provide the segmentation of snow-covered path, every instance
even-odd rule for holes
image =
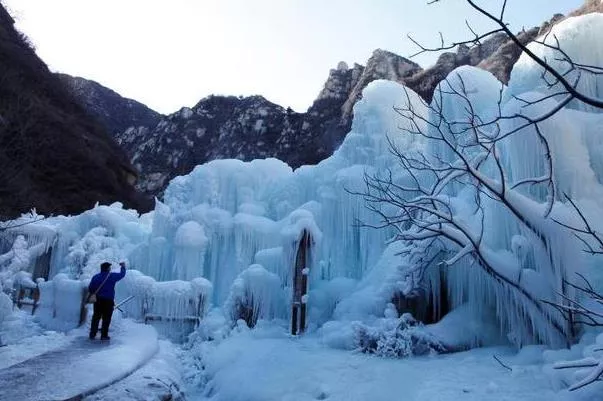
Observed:
[[[326,348],[315,339],[267,338],[251,338],[248,334],[227,339],[223,343],[204,352],[207,376],[208,381],[203,393],[191,396],[189,400],[238,401],[301,401],[306,400],[355,401],[390,401],[394,400],[417,401],[444,401],[453,400],[476,401],[490,400],[505,401],[549,401],[566,400],[567,392],[554,392],[536,359],[532,361],[524,355],[518,358],[513,350],[506,348],[487,348],[449,355],[404,359],[388,359]],[[493,359],[494,353],[514,368],[510,373]]]
[[[113,339],[110,344],[97,341],[91,342],[86,335],[86,327],[73,331],[77,336],[65,346],[53,351],[42,354],[0,370],[0,400],[63,400],[91,393],[107,386],[127,376],[147,362],[158,350],[157,332],[151,327],[124,320],[119,322],[112,335]]]

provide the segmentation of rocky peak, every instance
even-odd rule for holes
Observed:
[[[578,9],[568,15],[569,17],[573,16],[584,15],[589,13],[598,12],[603,12],[603,1],[599,0],[585,0],[584,4]]]
[[[323,88],[319,94],[316,100],[327,99],[347,99],[353,87],[357,82],[364,69],[364,67],[358,64],[354,64],[354,66],[351,70],[345,62],[341,61],[338,64],[336,69],[331,69],[328,77]]]
[[[375,79],[385,79],[398,82],[402,82],[404,78],[408,77],[423,69],[416,63],[408,59],[388,51],[380,49],[376,49],[368,61],[365,70],[365,74],[369,77]]]
[[[399,82],[404,82],[409,77],[418,73],[423,70],[418,64],[394,53],[381,49],[376,49],[367,62],[366,66],[354,84],[345,102],[342,106],[341,125],[349,127],[351,124],[353,108],[354,104],[360,99],[362,92],[367,85],[374,80],[383,79]]]
[[[552,26],[556,24],[567,17],[562,14],[559,13],[554,15],[551,19],[551,20],[544,22],[541,26],[538,32],[538,36],[544,35]]]
[[[346,71],[349,69],[348,64],[344,61],[340,61],[337,66],[337,70]]]
[[[502,82],[507,84],[510,78],[511,71],[515,63],[519,58],[521,54],[521,49],[512,41],[505,37],[507,39],[491,54],[478,63],[478,67],[490,72]],[[517,36],[521,43],[526,44],[532,41],[538,36],[540,30],[539,26],[526,31],[520,32]]]

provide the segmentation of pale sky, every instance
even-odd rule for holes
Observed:
[[[340,61],[365,64],[374,49],[382,48],[407,57],[417,49],[405,36],[409,33],[426,44],[438,45],[438,30],[451,40],[466,38],[465,18],[477,29],[487,27],[485,20],[470,11],[463,0],[444,0],[428,7],[427,0],[54,0],[0,0],[10,9],[17,22],[17,27],[33,41],[39,55],[53,70],[94,80],[127,97],[135,99],[162,113],[171,113],[184,106],[192,106],[208,94],[243,95],[261,94],[271,101],[304,112],[320,91],[331,69]],[[559,12],[566,13],[582,4],[583,0],[508,0],[508,19],[514,30],[537,25]],[[423,67],[434,62],[435,54],[414,58]],[[490,8],[496,8],[500,0],[481,0]]]

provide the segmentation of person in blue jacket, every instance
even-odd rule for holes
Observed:
[[[110,340],[108,333],[114,308],[115,288],[115,284],[120,280],[124,278],[126,274],[125,262],[120,262],[120,273],[111,273],[111,263],[105,262],[101,264],[101,272],[95,275],[91,280],[88,289],[91,294],[96,294],[96,301],[93,308],[93,314],[90,331],[89,338],[94,339],[98,331],[99,322],[102,318],[101,336],[101,340]]]

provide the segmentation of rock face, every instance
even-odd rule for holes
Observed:
[[[158,123],[162,116],[158,113],[143,104],[131,99],[125,98],[121,96],[112,90],[101,85],[96,82],[79,77],[75,77],[65,74],[57,74],[66,85],[74,96],[97,121],[103,125],[112,136],[122,133],[131,126],[154,126]]]
[[[91,208],[96,202],[109,203],[120,200],[129,206],[144,210],[150,205],[135,192],[133,186],[137,174],[124,153],[97,122],[91,118],[80,104],[74,100],[59,78],[50,73],[46,65],[38,58],[25,37],[14,29],[14,22],[4,8],[0,5],[0,220],[16,216],[35,207],[37,211],[46,214],[73,214]]]
[[[139,185],[141,189],[152,194],[161,191],[172,176],[188,173],[198,161],[229,157],[244,159],[274,155],[274,150],[279,146],[284,149],[288,144],[283,144],[283,136],[292,131],[291,126],[302,124],[298,114],[289,112],[259,96],[242,98],[218,96],[210,96],[202,100],[192,108],[183,108],[174,114],[164,117],[155,127],[131,127],[117,137],[118,142],[130,153],[132,162],[137,168],[144,172]]]
[[[603,2],[600,0],[585,0],[584,5],[567,16],[573,16],[584,15],[589,13],[598,12],[603,12]]]
[[[370,82],[380,79],[384,79],[399,82],[404,82],[411,77],[422,71],[422,68],[417,64],[407,59],[395,54],[381,49],[377,49],[373,53],[366,66],[352,88],[348,93],[347,98],[342,107],[342,123],[349,128],[353,117],[353,106],[360,98],[363,90]],[[340,137],[336,145],[340,144],[344,137]]]

